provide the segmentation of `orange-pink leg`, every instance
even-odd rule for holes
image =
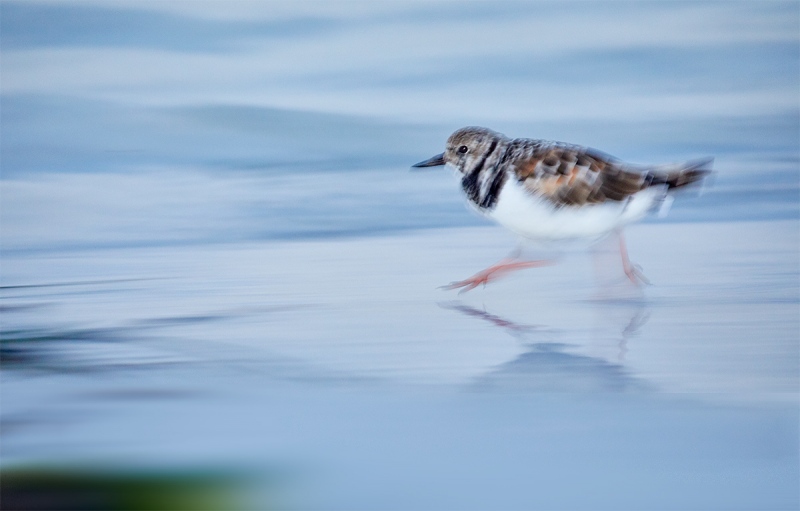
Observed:
[[[623,233],[619,230],[618,234],[619,244],[619,248],[622,260],[623,270],[631,282],[636,285],[643,283],[649,285],[650,281],[646,278],[639,267],[631,262],[628,255]]]
[[[517,261],[513,259],[504,259],[504,260],[480,272],[465,280],[454,282],[448,285],[442,287],[442,289],[450,290],[461,288],[460,294],[466,292],[482,284],[485,286],[489,281],[497,279],[500,275],[527,268],[537,267],[552,264],[551,261],[544,260],[528,261]]]

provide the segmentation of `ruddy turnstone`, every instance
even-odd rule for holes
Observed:
[[[622,227],[638,220],[668,199],[670,191],[698,181],[709,173],[713,158],[668,165],[642,166],[626,163],[599,151],[578,145],[535,139],[512,139],[486,128],[478,127],[465,127],[454,132],[447,141],[445,152],[412,166],[417,167],[452,166],[460,175],[462,188],[470,204],[480,213],[494,220],[524,238],[537,241],[554,241],[576,239],[598,240],[613,232],[619,234],[621,259],[625,273],[634,284],[647,281],[636,266],[629,262],[621,233]],[[467,291],[504,273],[520,269],[548,264],[548,261],[529,261],[508,258],[465,280],[454,282],[444,288]]]

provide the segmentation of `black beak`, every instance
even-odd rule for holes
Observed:
[[[412,167],[417,168],[440,166],[445,165],[444,154],[445,153],[441,153],[427,160],[412,165]]]

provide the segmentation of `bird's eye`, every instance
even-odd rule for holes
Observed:
[[[467,153],[468,149],[468,147],[464,145],[463,145],[459,147],[458,152],[462,154],[463,154]]]

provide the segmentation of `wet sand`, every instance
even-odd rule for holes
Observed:
[[[601,301],[587,250],[567,248],[556,265],[521,272],[465,294],[437,289],[501,259],[514,245],[513,237],[495,227],[437,229],[361,238],[51,252],[4,256],[3,464],[7,467],[30,463],[162,467],[208,466],[242,468],[265,480],[280,474],[280,484],[256,484],[254,500],[325,509],[492,508],[606,509],[791,508],[798,504],[798,221],[647,224],[634,226],[626,232],[630,254],[653,283],[638,297]]]

